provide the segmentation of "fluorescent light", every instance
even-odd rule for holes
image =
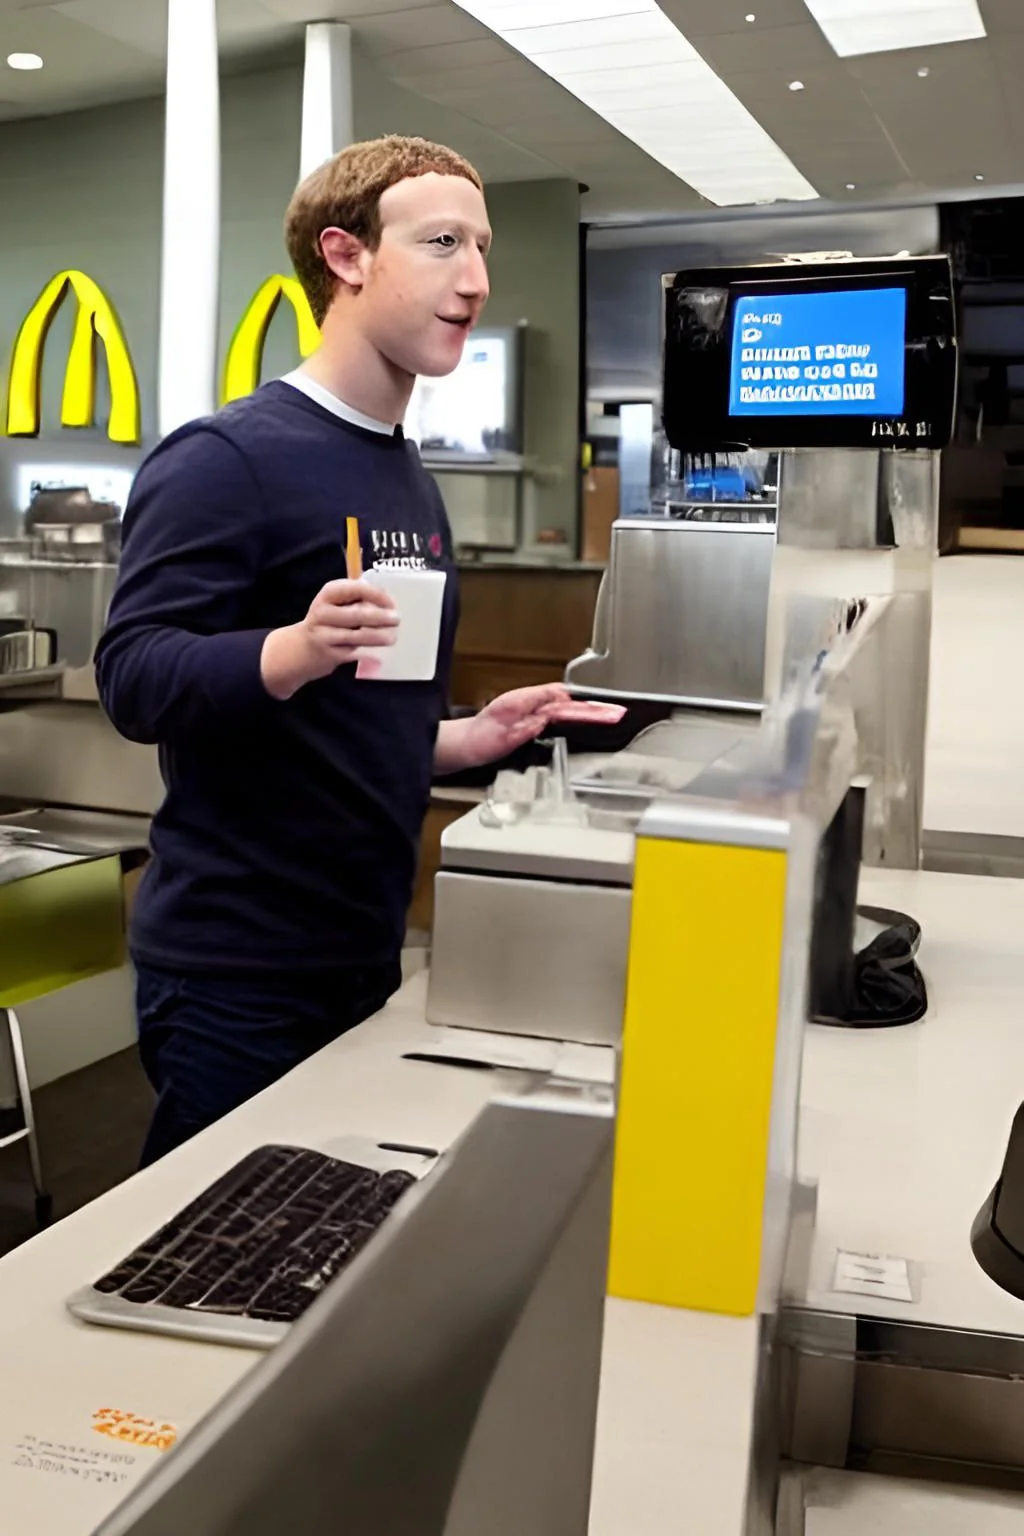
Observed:
[[[846,190],[851,191],[856,190],[856,184],[851,182],[846,184]]]
[[[805,0],[806,5],[837,54],[843,57],[951,43],[986,37],[986,29],[977,0]]]
[[[816,198],[816,190],[653,0],[455,0],[460,6],[704,197],[719,206]]]
[[[788,89],[792,92],[800,92],[804,90],[805,86],[803,82],[799,80],[790,81]]]
[[[42,57],[37,54],[16,52],[8,55],[6,61],[8,66],[14,70],[31,71],[42,69],[44,64]]]
[[[917,71],[918,78],[924,79],[929,77],[930,73],[930,68],[927,66],[922,66]]]

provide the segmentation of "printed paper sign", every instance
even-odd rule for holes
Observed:
[[[841,1252],[837,1255],[833,1291],[873,1296],[887,1300],[910,1302],[914,1300],[910,1279],[908,1260],[887,1256],[869,1255]]]

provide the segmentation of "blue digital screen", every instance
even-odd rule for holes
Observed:
[[[905,407],[906,290],[900,287],[847,289],[829,292],[801,293],[796,292],[739,297],[734,309],[730,381],[730,415],[734,417],[798,415],[900,417]]]

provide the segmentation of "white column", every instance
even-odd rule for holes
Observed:
[[[351,28],[345,23],[322,22],[307,25],[305,35],[305,60],[303,90],[300,165],[300,180],[354,140],[351,41]]]
[[[216,398],[220,221],[220,136],[216,0],[168,0],[168,18],[158,396],[158,427],[163,436],[185,422],[215,409]]]

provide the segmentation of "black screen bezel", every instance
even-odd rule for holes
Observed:
[[[860,447],[944,448],[953,433],[957,376],[957,341],[951,270],[947,257],[904,260],[703,269],[678,273],[665,279],[665,315],[663,420],[670,447],[695,454],[762,449]],[[799,415],[733,416],[729,412],[733,323],[737,298],[760,294],[781,295],[788,288],[803,292],[829,292],[878,287],[903,287],[907,294],[903,415]],[[695,291],[715,301],[702,306],[711,318],[706,323],[695,314],[692,296]]]

